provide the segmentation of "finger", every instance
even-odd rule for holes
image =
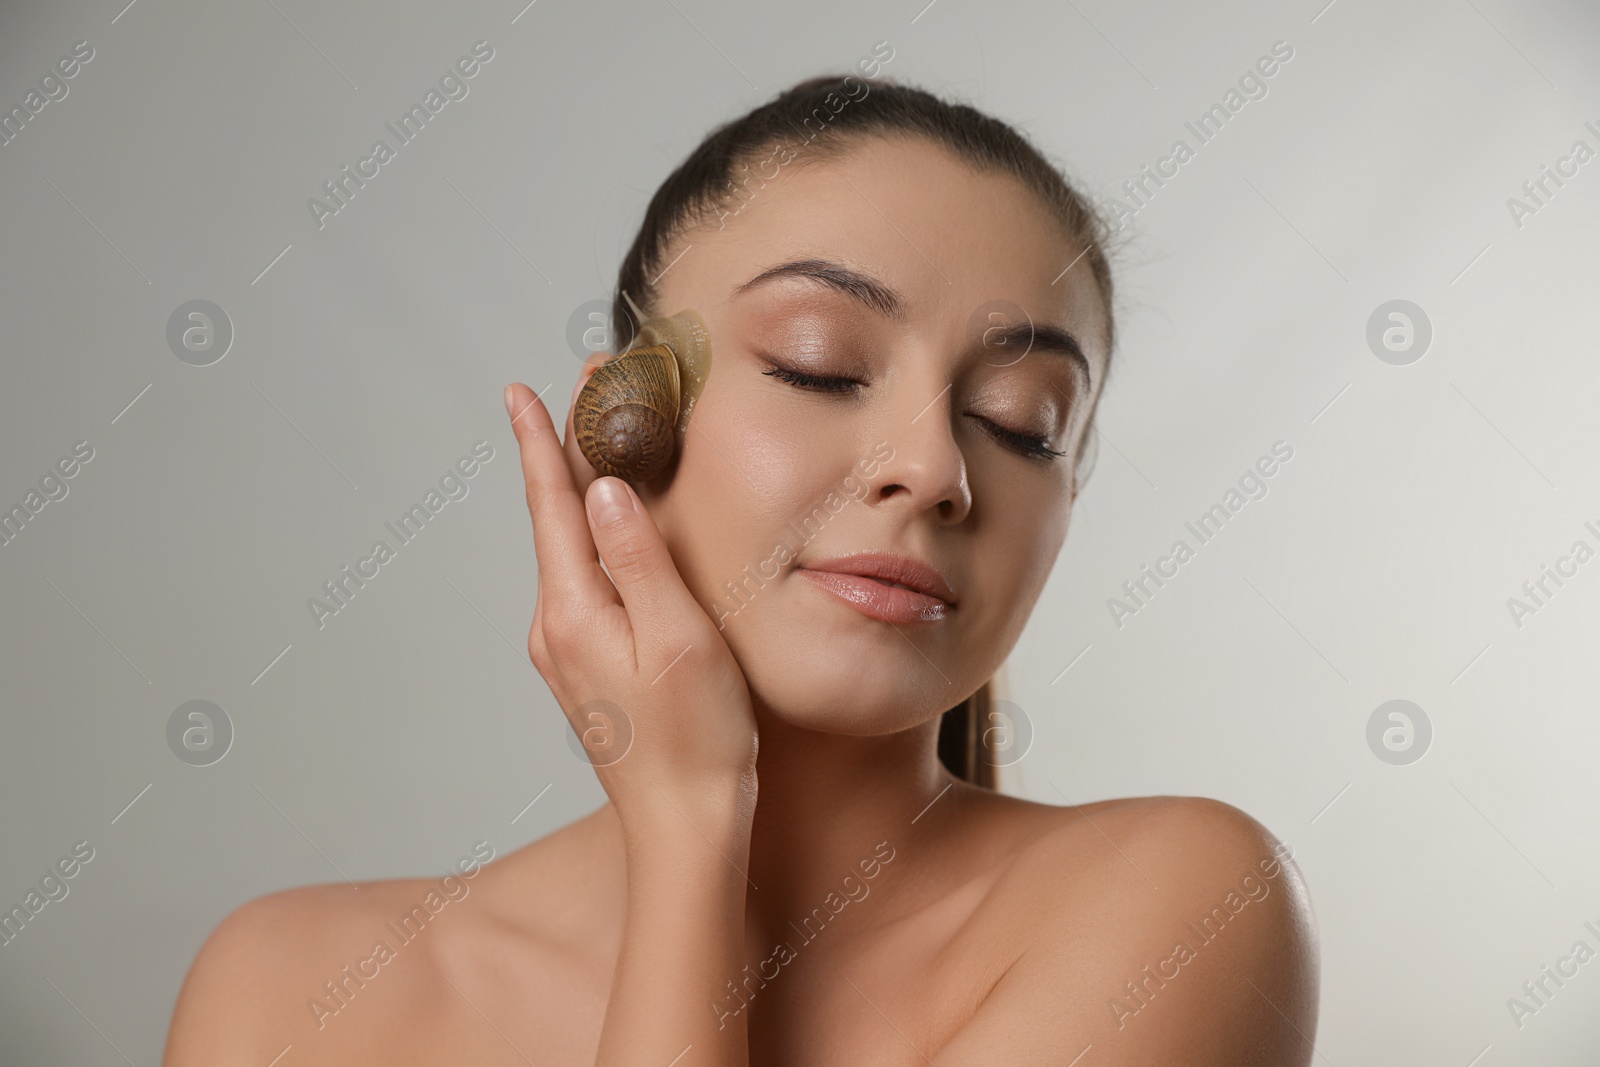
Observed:
[[[600,613],[607,606],[620,605],[617,594],[601,568],[580,497],[560,447],[548,410],[528,386],[516,382],[506,388],[507,408],[520,451],[528,507],[534,531],[541,601],[548,600],[545,617],[570,618],[576,613]]]
[[[687,588],[654,521],[630,486],[619,478],[599,477],[590,486],[585,499],[594,543],[627,612],[635,638],[638,661],[643,665],[647,652],[658,652],[669,643],[683,644],[696,618],[707,621],[705,613]]]

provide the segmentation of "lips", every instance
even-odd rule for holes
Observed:
[[[831,593],[870,618],[894,623],[909,624],[942,621],[956,605],[955,593],[938,569],[918,560],[886,553],[870,552],[800,564],[796,571],[825,591]]]

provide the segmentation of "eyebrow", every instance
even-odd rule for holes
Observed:
[[[845,294],[881,314],[898,319],[904,318],[905,302],[895,290],[867,274],[830,260],[812,258],[789,261],[764,270],[748,281],[735,288],[732,295],[738,295],[772,279],[783,277],[798,277],[814,280]]]
[[[992,331],[984,331],[989,347],[998,348],[1015,344],[1025,347],[1024,357],[1036,351],[1050,353],[1067,357],[1081,376],[1086,388],[1092,384],[1092,376],[1088,361],[1077,338],[1069,331],[1055,326],[1025,321]],[[996,365],[1009,366],[1006,361]]]
[[[906,302],[896,290],[869,275],[832,260],[808,258],[785,262],[764,270],[733,290],[732,296],[736,296],[771,280],[786,277],[796,277],[814,281],[849,296],[870,309],[889,317],[904,320]],[[1037,350],[1067,357],[1088,386],[1093,383],[1089,363],[1076,336],[1064,328],[1025,321],[1000,328],[998,333],[985,331],[991,346],[1018,344],[1026,347],[1025,355]]]

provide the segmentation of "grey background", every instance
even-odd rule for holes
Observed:
[[[481,838],[503,854],[595,808],[604,794],[563,742],[560,714],[522,649],[536,591],[532,544],[500,387],[519,378],[564,407],[579,365],[563,341],[570,311],[609,290],[650,191],[707,130],[806,75],[850,68],[881,39],[896,51],[885,73],[964,98],[1022,127],[1105,204],[1279,39],[1295,57],[1134,219],[1119,253],[1122,345],[1100,414],[1102,449],[1059,564],[1004,677],[1037,734],[1008,788],[1047,803],[1152,793],[1215,795],[1248,810],[1294,846],[1314,897],[1324,963],[1318,1064],[1577,1065],[1600,1059],[1600,962],[1591,962],[1519,1029],[1505,1001],[1600,922],[1595,643],[1600,561],[1591,561],[1519,629],[1505,601],[1599,520],[1595,287],[1600,268],[1600,161],[1592,161],[1519,229],[1505,202],[1600,120],[1600,11],[1579,2],[997,3],[750,5],[664,3],[248,4],[7,3],[0,19],[0,104],[9,109],[80,39],[96,55],[0,155],[0,305],[5,326],[0,418],[0,503],[9,508],[80,439],[96,456],[0,555],[4,743],[0,747],[0,903],[9,909],[79,839],[96,855],[0,956],[0,1062],[155,1065],[181,978],[208,931],[247,898],[303,883],[441,873]],[[481,438],[496,451],[469,489],[319,631],[305,604]],[[320,231],[305,204],[481,38],[496,50],[469,87]],[[1134,617],[1117,627],[1105,603],[1279,439],[1294,459]],[[168,315],[192,299],[215,301],[233,321],[232,350],[208,368],[184,364],[166,346]],[[1432,348],[1408,367],[1379,361],[1364,340],[1370,312],[1394,298],[1415,301],[1432,320]],[[1367,748],[1367,718],[1389,699],[1414,700],[1434,728],[1425,758],[1395,767]],[[201,698],[226,710],[235,734],[225,759],[194,767],[167,748],[171,712]]]

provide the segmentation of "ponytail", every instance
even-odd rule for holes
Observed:
[[[974,785],[998,791],[999,783],[999,769],[987,743],[991,732],[987,729],[994,701],[994,679],[983,683],[976,692],[961,703],[943,713],[939,729],[937,748],[939,760],[957,778]]]

